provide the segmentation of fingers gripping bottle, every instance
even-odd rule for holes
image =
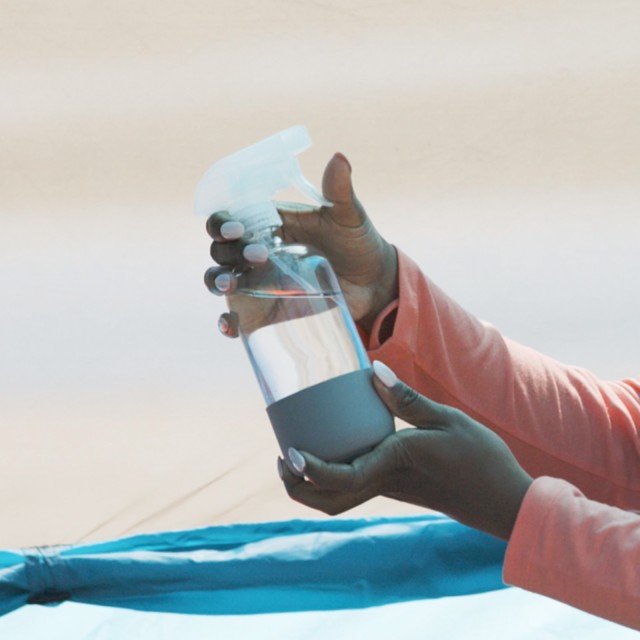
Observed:
[[[269,251],[267,262],[238,273],[238,286],[227,300],[266,402],[267,412],[286,461],[289,446],[310,452],[328,461],[345,462],[371,449],[394,430],[393,418],[372,387],[370,363],[331,266],[327,259],[312,247],[282,242],[278,231],[283,222],[271,198],[282,188],[294,186],[321,205],[332,206],[302,174],[296,155],[311,145],[306,128],[299,126],[283,131],[217,162],[205,173],[196,190],[195,213],[202,215],[225,210],[245,225],[246,239],[266,245]]]

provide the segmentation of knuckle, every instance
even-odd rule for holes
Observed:
[[[342,513],[342,509],[339,508],[335,505],[326,505],[320,509],[327,515],[330,516],[334,516],[338,515]]]
[[[217,287],[215,281],[217,277],[220,273],[220,269],[216,267],[210,267],[204,274],[204,283],[207,289],[212,293],[216,295],[222,295],[222,293]]]
[[[352,467],[353,471],[349,476],[345,489],[348,492],[352,493],[356,493],[362,490],[366,485],[366,481],[364,469],[361,465]]]
[[[220,237],[220,228],[225,221],[229,220],[229,216],[228,212],[224,211],[213,212],[207,219],[206,224],[206,230],[208,234],[212,237]]]
[[[218,225],[216,219],[216,214],[212,214],[207,218],[206,223],[206,230],[209,236],[214,237],[217,233]]]
[[[417,406],[420,400],[420,394],[415,389],[403,384],[396,398],[398,408],[404,412],[410,413],[413,408]]]
[[[242,255],[244,244],[241,240],[224,242],[213,241],[210,246],[210,255],[214,262],[220,265],[232,268],[245,267],[247,262]]]
[[[228,249],[219,243],[219,242],[213,241],[210,246],[210,256],[215,262],[222,265],[225,261],[227,250]]]
[[[298,501],[297,496],[297,492],[295,487],[290,485],[291,484],[284,483],[285,490],[289,497],[293,500]]]
[[[391,448],[391,457],[394,469],[400,471],[410,468],[413,464],[412,448],[415,446],[415,442],[417,431],[407,429],[397,433],[397,436],[392,443]]]
[[[289,497],[298,502],[302,502],[301,493],[302,490],[300,481],[296,479],[285,478],[283,483],[285,490]]]
[[[211,243],[210,248],[210,255],[213,260],[217,262],[219,262],[218,258],[219,250],[219,246],[215,241]]]
[[[215,268],[212,267],[206,270],[204,274],[204,283],[206,287],[210,290],[215,287]]]

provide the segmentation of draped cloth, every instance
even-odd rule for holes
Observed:
[[[424,517],[306,520],[223,526],[136,536],[98,543],[0,551],[0,637],[4,640],[107,640],[133,637],[137,640],[223,638],[325,638],[337,640],[365,637],[370,640],[400,635],[404,639],[427,638],[513,640],[517,638],[599,639],[618,640],[637,637],[635,632],[538,595],[503,585],[501,574],[506,544],[441,516],[429,515]]]
[[[93,544],[45,547],[0,552],[0,612],[6,613],[28,604],[48,604],[66,601],[152,611],[215,615],[360,608],[404,601],[474,593],[503,588],[501,569],[505,544],[438,515],[429,517],[307,521],[303,520],[256,524],[242,524],[138,536]]]

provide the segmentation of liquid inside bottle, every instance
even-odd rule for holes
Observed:
[[[268,405],[300,390],[328,380],[369,366],[368,357],[357,336],[356,329],[343,301],[338,296],[320,296],[308,306],[311,313],[265,326],[243,336],[246,348],[266,401]],[[275,295],[268,300],[274,305],[284,302],[287,296]],[[286,302],[296,304],[300,312],[300,301],[289,298]]]

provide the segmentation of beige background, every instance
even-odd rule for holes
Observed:
[[[380,229],[466,307],[517,339],[565,361],[588,367],[607,378],[638,373],[638,250],[640,191],[640,3],[634,0],[543,0],[538,2],[309,0],[57,1],[0,0],[0,546],[69,542],[207,524],[321,516],[288,500],[275,473],[276,450],[257,387],[239,343],[222,339],[214,325],[225,304],[204,291],[201,275],[210,263],[203,220],[191,216],[192,192],[203,171],[215,160],[292,124],[306,124],[315,144],[301,159],[307,177],[319,184],[324,163],[339,149],[351,159],[357,191]],[[347,515],[411,513],[411,508],[379,499]]]

